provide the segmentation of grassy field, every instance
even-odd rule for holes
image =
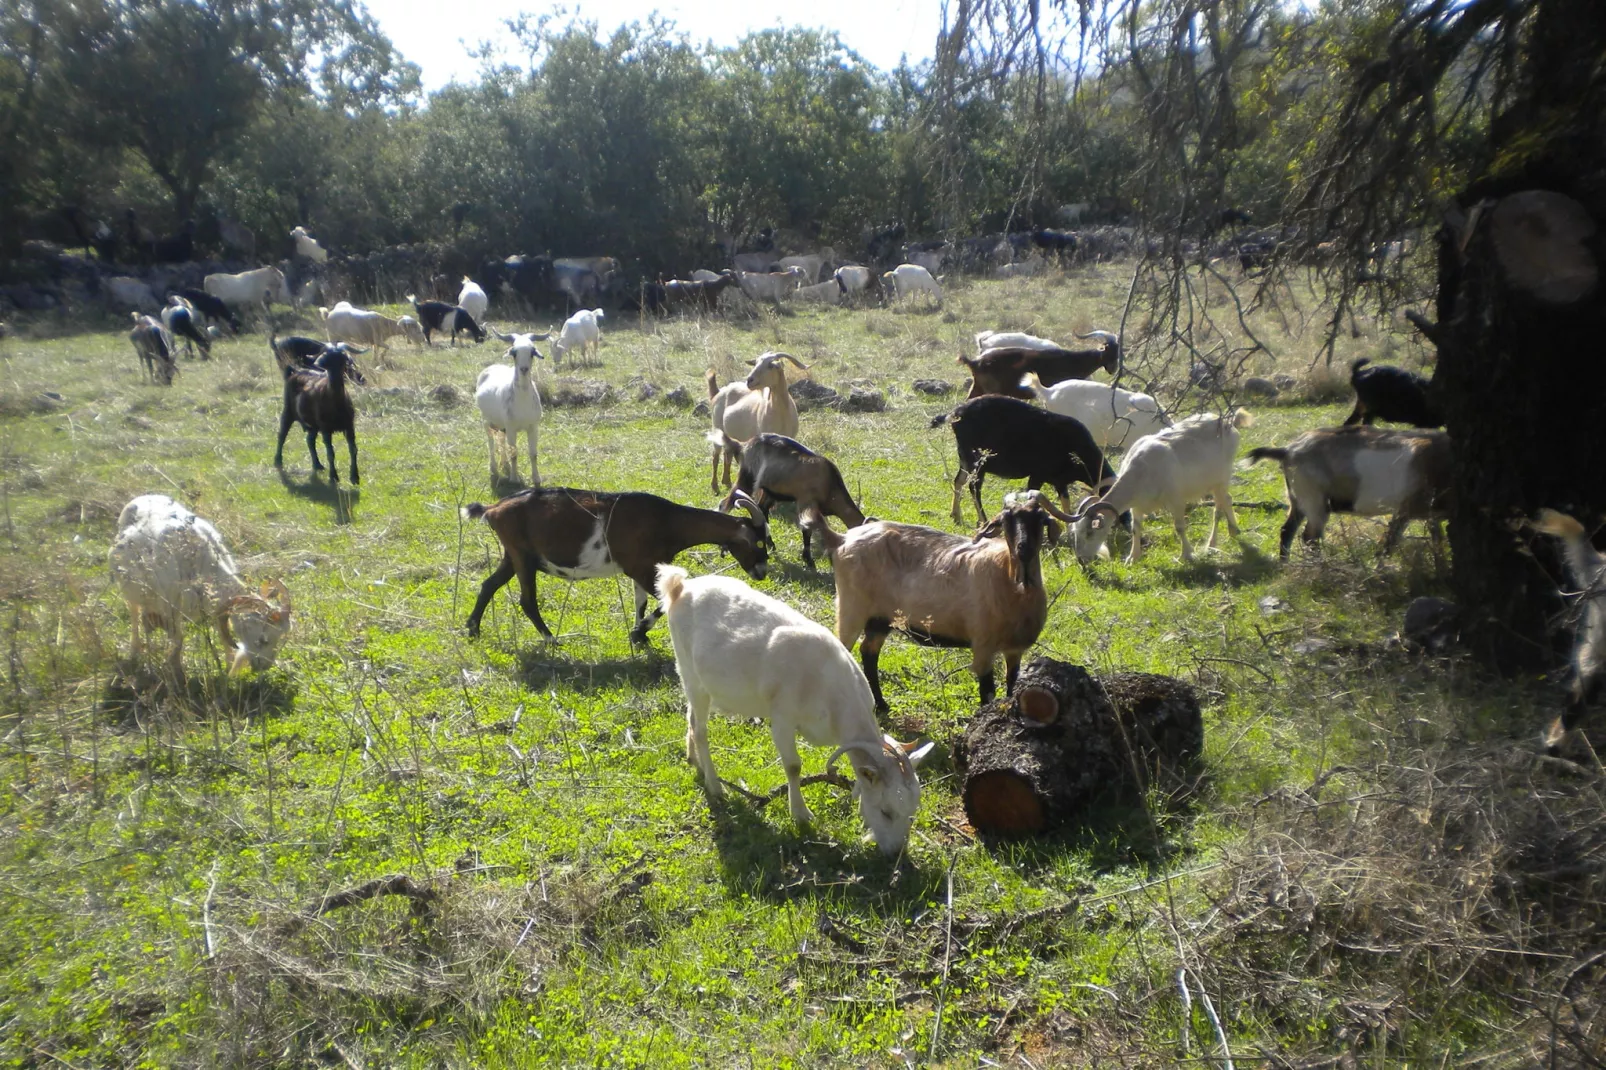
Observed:
[[[1565,1057],[1599,1044],[1601,1025],[1579,1008],[1571,957],[1601,919],[1555,890],[1547,900],[1514,876],[1562,838],[1532,832],[1541,815],[1600,855],[1600,784],[1547,766],[1529,742],[1557,695],[1552,681],[1491,682],[1462,660],[1413,656],[1390,640],[1411,596],[1443,592],[1447,564],[1416,526],[1395,558],[1377,560],[1377,522],[1335,522],[1324,555],[1276,564],[1282,490],[1274,465],[1244,471],[1234,485],[1244,536],[1183,567],[1169,525],[1152,523],[1142,564],[1045,559],[1052,611],[1037,650],[1093,669],[1168,672],[1192,682],[1205,702],[1207,789],[1186,811],[1112,804],[1061,835],[1025,843],[981,843],[967,828],[948,751],[977,702],[967,654],[889,641],[881,663],[894,734],[937,741],[907,857],[889,863],[867,844],[852,801],[828,784],[805,789],[819,825],[800,833],[780,803],[761,808],[737,795],[711,808],[684,757],[684,709],[663,624],[646,652],[630,649],[628,581],[540,582],[540,602],[559,639],[543,643],[504,591],[473,642],[461,625],[499,550],[485,526],[459,521],[461,504],[495,500],[472,384],[499,347],[402,348],[356,392],[363,485],[335,490],[313,474],[296,431],[282,473],[270,465],[281,389],[261,333],[219,344],[210,363],[187,361],[171,390],[143,384],[125,337],[106,328],[73,333],[47,323],[1,343],[0,446],[6,549],[0,561],[6,658],[0,756],[0,1062],[15,1066],[977,1066],[1210,1064],[1227,1050],[1244,1066],[1528,1066],[1555,1041]],[[890,402],[885,413],[805,412],[799,438],[835,459],[870,515],[947,527],[953,436],[927,422],[954,401],[914,394],[914,378],[964,379],[953,358],[983,326],[1061,335],[1117,320],[1131,273],[1116,265],[1058,278],[961,287],[941,311],[804,309],[710,324],[607,322],[600,367],[541,370],[610,384],[607,403],[547,410],[540,463],[547,484],[648,491],[711,508],[706,420],[665,396],[774,347],[795,353],[828,386],[868,379]],[[228,681],[212,636],[191,630],[189,694],[173,696],[127,658],[128,616],[105,567],[118,509],[148,491],[176,496],[220,527],[249,579],[282,577],[295,597],[292,638],[272,671]],[[1330,381],[1305,371],[1318,342],[1279,314],[1258,324],[1277,351],[1246,370],[1300,374],[1305,395],[1337,400],[1258,406],[1244,449],[1340,420],[1345,410]],[[721,774],[759,793],[785,783],[765,727],[717,718],[710,737]],[[830,623],[832,579],[801,568],[797,529],[782,519],[767,591]],[[318,897],[396,872],[435,893],[427,905],[388,895],[312,918]],[[1339,354],[1407,357],[1404,337],[1366,322]],[[694,573],[740,573],[729,558],[697,550],[682,559]],[[1162,386],[1186,408],[1202,405],[1171,375]],[[805,772],[817,772],[825,750],[805,748]]]

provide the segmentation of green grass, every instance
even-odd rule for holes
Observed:
[[[4,511],[5,773],[0,825],[0,1058],[9,1065],[756,1066],[1003,1062],[1160,1064],[1217,1048],[1196,989],[1212,994],[1237,1052],[1358,1052],[1390,1065],[1437,1065],[1506,1044],[1524,1013],[1491,989],[1464,1001],[1425,998],[1409,970],[1346,962],[1321,973],[1311,935],[1262,936],[1303,983],[1298,998],[1258,1000],[1223,907],[1304,814],[1324,844],[1406,757],[1457,739],[1502,739],[1537,726],[1536,691],[1492,686],[1459,663],[1423,663],[1385,644],[1410,596],[1443,591],[1444,565],[1417,529],[1395,560],[1376,560],[1377,523],[1335,522],[1324,558],[1275,564],[1282,487],[1274,465],[1245,471],[1234,485],[1244,536],[1183,567],[1168,523],[1149,523],[1146,560],[1079,567],[1064,551],[1044,563],[1052,608],[1038,651],[1092,668],[1169,672],[1193,682],[1206,702],[1208,789],[1189,811],[1109,807],[1068,832],[1029,843],[980,844],[967,830],[948,750],[976,705],[967,654],[889,641],[881,662],[893,733],[938,741],[907,858],[889,863],[867,844],[852,801],[828,785],[805,789],[819,824],[800,832],[779,802],[760,811],[738,795],[711,807],[684,758],[684,710],[663,625],[645,653],[629,648],[629,582],[540,580],[542,611],[560,638],[542,643],[505,590],[471,642],[461,625],[499,551],[487,528],[458,520],[462,503],[494,500],[472,383],[496,346],[398,350],[357,394],[361,489],[313,479],[299,431],[287,443],[282,474],[271,466],[280,387],[261,334],[219,344],[210,363],[187,362],[171,390],[143,384],[120,332],[57,333],[0,342]],[[829,385],[863,377],[888,392],[890,411],[874,415],[806,412],[799,438],[835,459],[870,515],[948,527],[952,435],[926,426],[948,403],[913,394],[913,378],[963,379],[952,359],[983,326],[1061,334],[1111,323],[1130,276],[1117,266],[1059,279],[960,287],[942,312],[813,310],[703,325],[609,319],[598,369],[620,398],[605,407],[548,409],[540,465],[547,484],[644,490],[711,508],[706,420],[660,400],[636,401],[636,378],[703,397],[702,372],[784,347]],[[118,509],[147,491],[177,496],[222,529],[247,578],[283,577],[295,599],[292,637],[273,671],[226,681],[210,636],[191,630],[191,692],[175,697],[126,661],[127,615],[104,567]],[[713,755],[723,776],[763,793],[785,782],[764,727],[716,719]],[[289,919],[324,894],[396,871],[429,881],[441,895],[424,915],[387,896],[298,925]],[[767,591],[830,623],[832,580],[801,569],[797,529],[783,519]],[[1342,418],[1342,405],[1261,407],[1244,449]],[[1345,1024],[1356,994],[1387,986],[1415,1010],[1367,1032]],[[1301,373],[1316,341],[1277,329],[1284,368]],[[1174,977],[1179,963],[1193,970],[1195,1004],[1186,1029]],[[740,571],[714,551],[683,556],[693,573]],[[1381,356],[1402,343],[1377,335],[1345,346]],[[1014,924],[1011,918],[1075,900],[1079,907]],[[1209,510],[1195,510],[1191,538],[1200,546]],[[825,750],[805,748],[805,772],[817,772]],[[1300,794],[1338,809],[1300,810]]]

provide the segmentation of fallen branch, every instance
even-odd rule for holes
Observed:
[[[325,896],[305,906],[294,916],[286,921],[280,929],[287,935],[305,926],[307,921],[333,911],[381,896],[398,895],[405,897],[411,902],[412,913],[416,916],[427,914],[440,895],[436,890],[419,884],[406,874],[395,874],[372,880],[352,888]]]
[[[729,780],[721,778],[722,783],[747,799],[761,809],[787,794],[788,785],[782,784],[764,795],[749,790]],[[830,772],[802,777],[799,786],[808,786],[821,783],[827,783],[842,789],[852,791],[853,783],[838,773]]]

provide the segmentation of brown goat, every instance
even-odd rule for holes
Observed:
[[[647,493],[612,493],[539,486],[513,494],[488,507],[477,503],[464,507],[461,514],[467,519],[486,519],[505,551],[497,569],[484,581],[466,626],[469,637],[478,637],[481,619],[493,595],[516,576],[521,586],[520,608],[544,638],[553,638],[536,603],[535,572],[543,572],[570,580],[625,574],[635,583],[636,624],[630,634],[632,644],[645,644],[647,631],[663,612],[662,604],[649,616],[645,613],[647,597],[656,589],[658,565],[671,563],[679,552],[695,545],[716,544],[729,551],[748,574],[761,581],[766,575],[770,540],[765,513],[745,493],[735,501],[751,514],[746,519],[681,505]]]
[[[976,357],[958,356],[958,362],[968,368],[973,378],[967,398],[990,394],[998,394],[1028,401],[1035,399],[1031,390],[1021,385],[1022,378],[1027,372],[1035,373],[1044,386],[1072,379],[1088,379],[1100,368],[1113,375],[1120,368],[1122,351],[1118,338],[1111,332],[1095,331],[1077,338],[1097,338],[1105,343],[1099,350],[1076,351],[1056,348],[1001,347],[986,350]]]
[[[811,508],[825,515],[840,518],[850,529],[865,523],[865,516],[854,500],[835,464],[790,438],[779,434],[765,433],[741,444],[740,470],[732,491],[718,509],[728,513],[735,505],[739,494],[751,495],[767,513],[771,500],[796,502],[800,521],[804,511]],[[810,570],[816,569],[811,550],[811,530],[802,525],[803,560]]]
[[[363,381],[351,355],[352,347],[344,343],[327,345],[310,369],[301,367],[277,345],[273,349],[284,373],[284,393],[274,466],[283,468],[283,448],[291,426],[299,422],[304,429],[314,472],[323,470],[316,444],[317,436],[322,436],[328,457],[330,483],[338,483],[332,433],[344,433],[348,447],[351,483],[360,484],[354,431],[355,417],[354,407],[346,388],[347,375],[359,382]]]

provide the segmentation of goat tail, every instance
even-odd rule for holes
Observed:
[[[1255,419],[1250,411],[1246,409],[1238,409],[1231,415],[1231,423],[1234,428],[1241,429],[1250,427],[1254,425]]]
[[[714,369],[710,368],[705,373],[708,396],[711,400],[718,395],[718,381]]]
[[[1273,447],[1258,447],[1249,451],[1245,458],[1245,464],[1252,465],[1267,459],[1275,460],[1281,463],[1286,463],[1289,451],[1285,448]]]
[[[460,511],[462,518],[472,520],[479,519],[485,516],[487,509],[483,504],[475,502],[463,507]]]
[[[682,597],[688,574],[685,569],[671,564],[659,564],[657,571],[656,591],[659,602],[667,612],[672,611],[674,604]]]
[[[945,412],[932,417],[929,424],[929,428],[936,428],[944,425],[950,420],[951,413]]]
[[[1351,376],[1372,362],[1370,358],[1362,357],[1351,362]]]
[[[1532,523],[1535,530],[1566,540],[1578,539],[1584,536],[1585,530],[1582,524],[1570,515],[1548,508],[1541,508]]]

